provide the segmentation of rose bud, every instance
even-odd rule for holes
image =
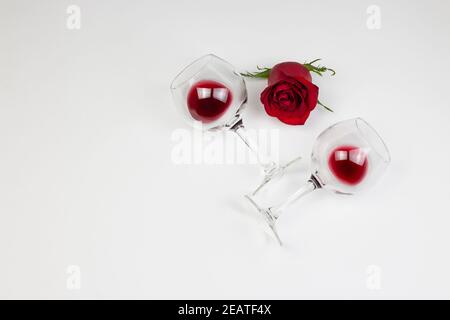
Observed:
[[[333,111],[326,107],[318,101],[318,96],[319,88],[312,83],[311,71],[320,75],[326,71],[330,71],[334,74],[334,70],[323,67],[311,65],[318,60],[315,60],[309,63],[302,64],[295,62],[284,62],[276,65],[272,68],[261,68],[260,72],[243,74],[245,76],[261,78],[268,78],[268,86],[261,94],[260,98],[267,114],[278,119],[284,123],[292,125],[303,125],[309,117],[310,113],[316,106],[319,103],[330,111]]]

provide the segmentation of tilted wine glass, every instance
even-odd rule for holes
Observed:
[[[208,54],[191,63],[176,76],[171,85],[171,91],[177,109],[191,125],[198,121],[202,122],[202,130],[213,130],[228,129],[236,133],[253,153],[264,174],[264,178],[261,184],[253,191],[252,196],[256,193],[274,177],[280,175],[286,167],[290,165],[301,157],[297,158],[282,167],[260,151],[257,146],[249,137],[245,130],[241,114],[247,99],[247,92],[245,82],[242,76],[235,70],[233,66],[224,60],[212,54]]]
[[[353,194],[363,190],[372,185],[380,178],[390,162],[390,154],[384,142],[378,134],[367,122],[360,118],[356,118],[337,123],[324,131],[318,136],[312,153],[311,176],[305,184],[281,203],[267,208],[260,206],[251,194],[245,196],[265,218],[280,244],[282,244],[276,230],[276,221],[284,209],[295,201],[307,194],[319,188],[324,188],[340,194]]]

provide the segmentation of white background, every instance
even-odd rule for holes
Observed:
[[[449,165],[450,107],[448,97],[450,6],[447,1],[234,1],[87,1],[24,1],[0,0],[0,298],[276,298],[450,298]],[[174,112],[169,89],[170,80],[189,62],[210,51],[222,57],[243,71],[284,61],[320,58],[338,72],[334,78],[313,79],[320,87],[320,98],[336,111],[332,114],[318,107],[304,126],[287,126],[266,115],[257,98],[266,82],[249,81],[249,103],[244,115],[248,128],[280,129],[280,161],[286,161],[300,154],[308,159],[315,137],[333,122],[361,115],[381,133],[392,152],[392,164],[382,182],[369,192],[352,197],[343,197],[319,190],[291,207],[279,221],[279,230],[287,245],[281,249],[255,224],[256,219],[242,197],[260,178],[256,165],[175,165],[171,159],[173,130],[189,127]],[[66,8],[73,3],[81,8],[81,30],[68,30]],[[73,264],[81,269],[81,289],[67,289],[67,268]],[[367,8],[375,3],[381,10],[381,30],[369,30]],[[371,266],[379,271],[380,287],[370,286]]]

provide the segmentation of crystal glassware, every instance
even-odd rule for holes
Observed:
[[[311,175],[307,182],[282,202],[273,206],[264,208],[258,204],[253,195],[246,195],[246,197],[263,216],[281,245],[281,241],[276,230],[276,221],[285,208],[300,198],[317,189],[324,188],[337,193],[350,195],[361,191],[371,186],[380,178],[390,162],[390,154],[384,142],[378,134],[367,122],[360,118],[356,118],[337,123],[322,132],[318,137],[312,152],[311,163]]]
[[[212,54],[208,54],[196,60],[183,69],[175,78],[170,86],[174,102],[179,114],[192,125],[197,121],[201,122],[203,130],[230,130],[238,135],[239,137],[252,152],[263,172],[264,176],[262,183],[253,191],[252,196],[256,193],[275,176],[281,175],[284,169],[300,158],[295,159],[282,167],[260,151],[245,130],[241,114],[247,100],[247,92],[245,82],[242,76],[237,72],[233,66],[224,60]]]

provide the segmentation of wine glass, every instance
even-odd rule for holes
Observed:
[[[276,230],[275,223],[284,209],[295,201],[307,194],[319,188],[324,188],[340,194],[353,194],[361,191],[373,185],[382,175],[390,162],[390,154],[384,142],[378,134],[367,122],[360,118],[356,118],[337,123],[322,132],[318,137],[312,152],[311,176],[305,184],[281,203],[264,209],[257,202],[251,194],[245,196],[265,218],[279,243],[282,244]]]
[[[233,66],[224,60],[212,54],[208,54],[196,60],[186,67],[175,77],[170,86],[174,102],[179,113],[192,125],[197,121],[201,122],[203,130],[215,130],[228,129],[237,134],[254,155],[264,174],[263,182],[252,192],[253,196],[274,177],[280,175],[286,167],[290,165],[301,157],[295,159],[284,166],[280,166],[259,150],[257,146],[249,137],[245,130],[241,114],[247,100],[247,92],[245,82],[242,76],[235,70]]]

